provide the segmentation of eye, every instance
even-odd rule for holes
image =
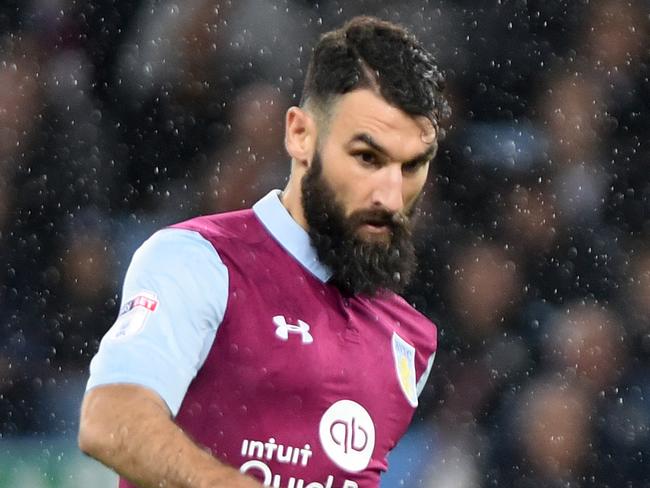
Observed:
[[[402,171],[405,173],[413,173],[417,172],[417,170],[425,165],[426,165],[427,161],[423,161],[419,160],[421,161],[414,161],[406,163],[402,166]]]
[[[379,161],[377,157],[373,152],[369,151],[361,151],[354,154],[354,157],[359,160],[362,164],[370,166],[379,164]]]

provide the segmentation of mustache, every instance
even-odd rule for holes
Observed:
[[[379,208],[377,209],[357,210],[350,215],[348,219],[353,229],[365,224],[370,224],[378,226],[388,226],[391,230],[400,229],[404,229],[408,228],[410,220],[408,216],[398,212],[393,212]]]

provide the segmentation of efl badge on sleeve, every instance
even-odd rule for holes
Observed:
[[[415,348],[402,339],[398,334],[394,332],[392,338],[392,348],[395,364],[398,381],[403,392],[410,405],[415,408],[418,404],[418,400],[416,384],[415,357]]]
[[[117,319],[109,333],[109,337],[114,340],[120,340],[137,334],[142,331],[148,318],[156,309],[159,303],[156,294],[150,291],[143,290],[139,292],[129,300],[125,302],[121,308]]]

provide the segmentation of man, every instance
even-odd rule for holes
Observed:
[[[436,327],[397,295],[414,271],[415,261],[410,235],[413,214],[437,146],[438,121],[447,108],[441,93],[443,80],[431,57],[407,32],[397,26],[371,18],[355,18],[342,28],[324,35],[316,46],[308,71],[301,105],[287,111],[285,145],[291,157],[291,177],[284,191],[272,191],[251,209],[197,218],[155,233],[135,254],[125,279],[121,311],[92,362],[89,382],[82,408],[79,438],[80,449],[116,470],[123,478],[120,486],[210,487],[249,488],[264,486],[303,488],[377,487],[388,454],[407,429],[432,364],[436,346]]]

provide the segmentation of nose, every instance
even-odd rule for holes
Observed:
[[[378,178],[377,185],[373,193],[373,206],[377,207],[381,207],[391,212],[401,212],[404,206],[403,193],[403,178],[401,165],[388,165],[378,172],[377,176]]]

